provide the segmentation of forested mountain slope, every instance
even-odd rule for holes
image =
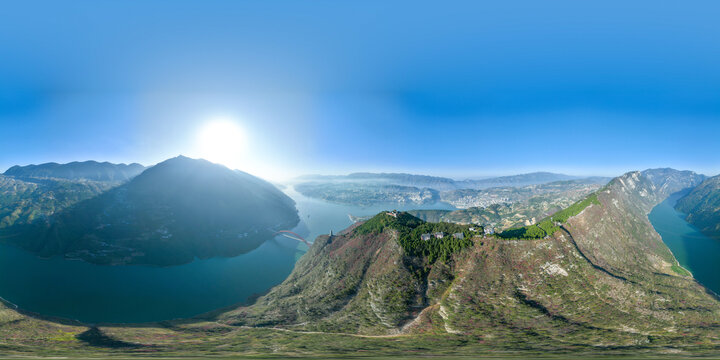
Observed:
[[[89,180],[121,183],[128,180],[138,175],[146,168],[138,163],[126,164],[115,164],[107,162],[87,161],[82,162],[73,162],[65,164],[51,163],[46,163],[37,165],[17,166],[13,166],[6,171],[3,175],[21,178],[54,178],[74,180]]]
[[[165,161],[150,168],[128,182],[96,196],[77,203],[52,215],[47,222],[34,222],[31,227],[8,228],[8,241],[43,256],[61,255],[100,264],[145,264],[170,265],[191,262],[195,257],[233,256],[250,251],[272,237],[273,231],[293,228],[299,221],[294,201],[271,184],[254,176],[202,160],[189,159],[181,156]]]
[[[687,214],[686,220],[700,229],[703,233],[716,239],[720,239],[720,176],[715,176],[706,180],[677,202],[676,209]]]

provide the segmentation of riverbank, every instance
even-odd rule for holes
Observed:
[[[675,203],[683,196],[679,193],[672,195],[652,209],[648,216],[648,218],[655,229],[661,236],[663,241],[673,253],[681,266],[691,272],[695,278],[699,282],[709,290],[716,294],[720,293],[720,274],[717,263],[720,258],[720,242],[705,235],[692,225],[685,221],[685,215],[674,208]]]

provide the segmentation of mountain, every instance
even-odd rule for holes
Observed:
[[[78,203],[54,215],[47,225],[43,224],[34,227],[31,232],[25,231],[23,236],[10,237],[15,244],[44,256],[62,255],[102,264],[143,264],[172,265],[191,261],[196,257],[233,256],[252,250],[271,237],[276,230],[293,228],[299,220],[293,200],[269,183],[254,176],[203,160],[195,160],[180,156],[163,162],[148,169],[128,182],[90,199]]]
[[[444,228],[447,224],[426,223],[403,212],[395,218],[383,212],[334,236],[321,236],[298,262],[289,278],[249,307],[241,307],[218,315],[218,320],[229,325],[276,327],[297,331],[312,331],[378,335],[401,334],[436,337],[448,334],[467,336],[477,340],[531,347],[540,344],[565,344],[557,346],[588,346],[597,349],[632,347],[636,349],[702,345],[711,346],[716,342],[716,330],[720,325],[720,301],[680,266],[647,219],[647,213],[673,190],[696,181],[696,174],[668,171],[662,180],[657,171],[629,173],[617,178],[590,196],[553,216],[543,237],[513,240],[467,232],[469,228],[445,228],[445,233],[465,231],[462,241],[446,235],[443,240],[420,240],[418,234]]]
[[[330,184],[337,183],[350,183],[361,184],[365,186],[399,185],[399,186],[423,188],[430,188],[436,190],[447,190],[456,189],[456,181],[452,179],[448,178],[424,175],[419,175],[403,173],[379,173],[359,172],[346,175],[306,175],[296,178],[296,181],[300,183]]]
[[[642,171],[642,175],[651,181],[655,187],[655,192],[666,197],[671,194],[684,190],[690,189],[695,187],[707,178],[706,176],[692,172],[687,170],[681,171],[669,168],[659,168],[655,169],[650,169]]]
[[[689,272],[679,266],[647,219],[647,212],[674,190],[694,182],[695,175],[671,171],[664,180],[654,171],[628,173],[613,180],[593,194],[554,215],[553,231],[543,238],[510,240],[495,236],[475,236],[483,229],[453,224],[428,223],[402,212],[395,217],[383,212],[334,236],[320,236],[298,263],[288,279],[251,305],[219,310],[196,318],[138,325],[90,325],[27,314],[0,299],[0,352],[16,357],[38,352],[68,357],[105,357],[113,355],[206,356],[346,357],[357,352],[363,356],[405,357],[426,355],[460,357],[495,356],[528,357],[569,357],[630,355],[634,357],[689,357],[716,356],[720,350],[720,300],[695,281]],[[422,241],[418,236],[434,230],[463,234],[462,240],[449,236]]]
[[[129,164],[115,164],[107,162],[86,161],[82,162],[73,162],[65,164],[52,163],[46,163],[38,165],[14,166],[7,170],[3,175],[19,178],[55,178],[75,180],[86,180],[116,182],[124,182],[136,176],[146,169],[145,167],[137,163]]]
[[[40,223],[47,224],[51,216],[81,201],[89,199],[113,187],[113,183],[82,180],[70,180],[54,178],[23,178],[23,180],[9,176],[0,175],[0,234],[10,227],[15,226],[25,226]]]
[[[702,183],[677,202],[676,209],[687,214],[686,220],[698,228],[707,235],[720,240],[720,175],[709,178]]]
[[[430,188],[440,191],[446,191],[458,189],[482,189],[494,187],[516,187],[553,182],[569,180],[585,179],[590,182],[597,183],[605,183],[611,179],[600,177],[583,177],[545,172],[540,172],[475,180],[471,179],[465,180],[455,180],[450,178],[402,173],[378,173],[360,172],[347,175],[307,175],[296,178],[300,182],[349,182],[347,181],[366,183],[386,183],[398,185]]]
[[[595,177],[582,178],[550,173],[536,173],[480,180],[470,180],[458,181],[448,178],[398,173],[354,173],[344,176],[332,176],[310,175],[297,178],[294,186],[295,190],[308,197],[339,203],[361,206],[396,203],[401,204],[419,204],[434,203],[440,201],[448,203],[458,208],[485,207],[500,203],[514,203],[545,192],[569,191],[576,186],[592,187],[602,185],[608,182],[611,178]]]
[[[39,165],[13,166],[0,176],[0,233],[12,226],[23,226],[40,223],[47,224],[51,216],[81,201],[89,199],[102,193],[117,185],[126,181],[142,172],[145,168],[138,164],[114,164],[106,162],[86,161],[65,164],[49,163]]]
[[[560,181],[580,179],[581,177],[545,172],[536,172],[524,174],[498,177],[476,180],[466,180],[457,182],[458,188],[483,189],[495,187],[516,187],[553,182]]]
[[[347,176],[347,179],[354,180],[378,180],[392,183],[398,185],[429,188],[441,190],[451,189],[455,187],[455,182],[453,179],[441,177],[422,175],[417,175],[402,173],[352,173]]]

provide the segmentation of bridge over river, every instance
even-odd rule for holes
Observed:
[[[288,230],[279,230],[281,231],[277,231],[274,235],[281,235],[287,238],[288,238],[304,243],[309,247],[313,244],[303,238],[303,237],[296,233],[292,231]]]

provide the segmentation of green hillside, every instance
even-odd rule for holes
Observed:
[[[718,239],[720,239],[720,176],[715,176],[706,180],[677,202],[676,209],[687,214],[686,220],[695,226],[708,236]]]
[[[145,264],[168,265],[190,262],[196,257],[233,256],[250,251],[272,236],[274,231],[293,228],[299,221],[293,200],[272,185],[256,177],[202,160],[177,157],[155,165],[128,182],[96,196],[77,203],[53,214],[46,223],[34,223],[32,227],[10,228],[8,232],[15,231],[8,241],[43,256],[61,255],[100,264]]]

